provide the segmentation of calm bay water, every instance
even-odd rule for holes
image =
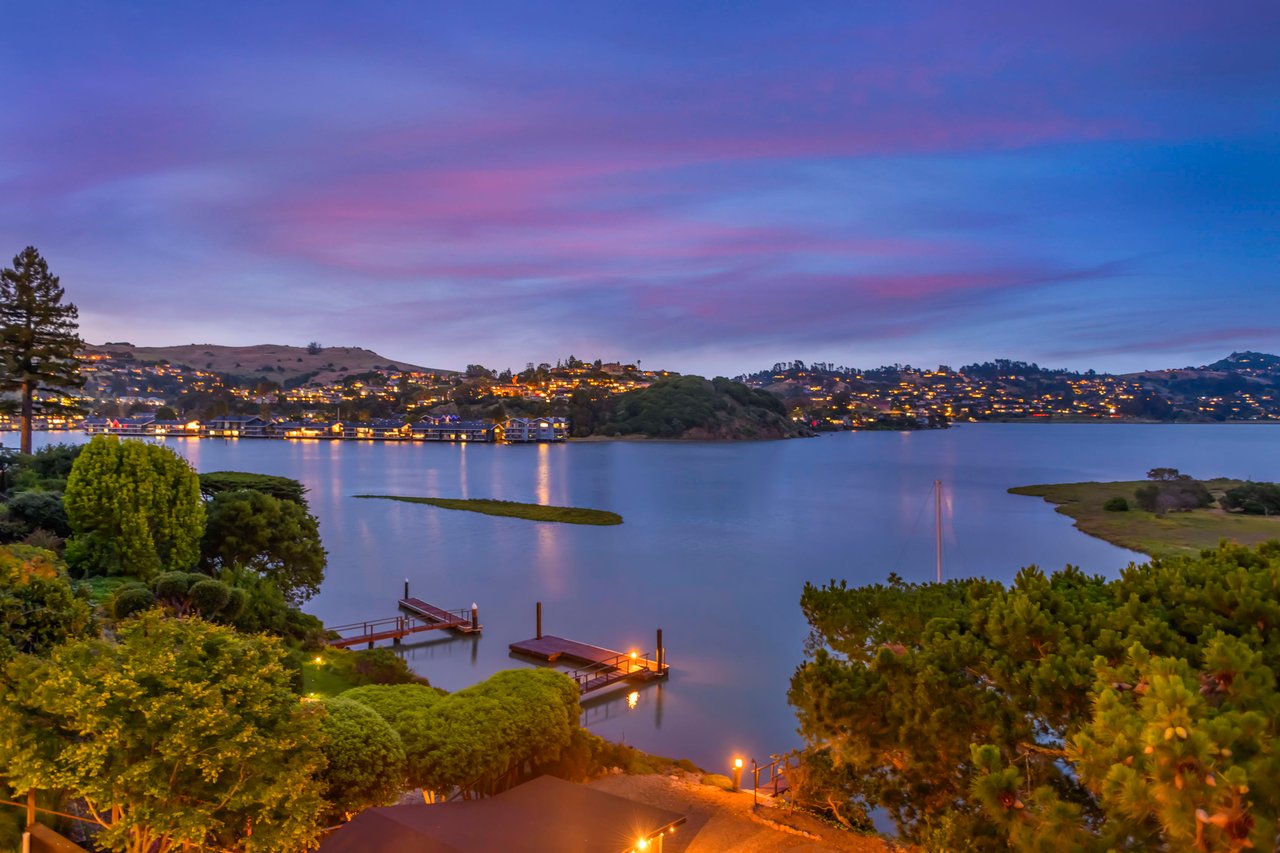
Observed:
[[[506,644],[534,636],[534,602],[544,602],[544,632],[624,650],[653,650],[655,629],[662,627],[673,674],[667,683],[643,688],[633,709],[622,695],[588,704],[584,719],[595,732],[659,754],[689,757],[709,768],[724,768],[732,754],[761,759],[799,744],[785,694],[807,631],[797,603],[804,582],[844,578],[855,584],[883,580],[890,571],[920,582],[934,577],[932,481],[944,481],[944,558],[947,575],[1010,579],[1024,564],[1053,569],[1072,563],[1094,573],[1113,574],[1138,555],[1085,536],[1040,499],[1008,495],[1008,487],[1036,483],[1140,478],[1148,468],[1171,465],[1193,475],[1280,480],[1280,428],[1265,426],[1067,425],[965,425],[952,430],[910,433],[841,433],[809,440],[724,444],[620,442],[519,446],[168,439],[200,471],[234,469],[294,477],[306,484],[330,557],[326,583],[306,608],[332,625],[394,615],[405,577],[413,594],[451,610],[478,602],[485,631],[477,638],[435,637],[404,649],[413,668],[444,689],[460,689],[499,669],[527,664],[509,657]],[[354,499],[363,493],[502,499],[609,509],[625,517],[621,527],[591,527],[499,518],[395,502]],[[37,443],[85,440],[79,434],[37,434]]]

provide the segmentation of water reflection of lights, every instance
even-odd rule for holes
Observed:
[[[639,695],[638,691],[633,691],[626,696],[628,709],[632,709],[636,708],[639,699]]]

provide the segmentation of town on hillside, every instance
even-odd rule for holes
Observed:
[[[545,441],[592,434],[600,404],[681,375],[675,371],[641,369],[639,364],[567,359],[499,371],[473,364],[460,371],[419,367],[358,348],[327,348],[313,342],[307,347],[215,347],[208,345],[149,349],[120,343],[86,348],[82,355],[83,388],[74,391],[40,390],[37,396],[58,404],[35,417],[34,428],[129,435],[467,441]],[[737,377],[737,381],[780,398],[789,420],[815,431],[938,428],[958,422],[1043,421],[1267,422],[1280,420],[1280,356],[1243,351],[1208,365],[1121,375],[1044,368],[1036,364],[1002,359],[963,367],[923,369],[901,364],[865,370],[824,363],[781,362],[766,370]],[[17,429],[17,414],[0,414],[0,429]]]

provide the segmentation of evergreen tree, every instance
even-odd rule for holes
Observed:
[[[789,697],[809,746],[805,778],[796,778],[799,797],[854,824],[878,807],[897,822],[901,835],[927,849],[1006,850],[1188,850],[1229,852],[1273,848],[1280,811],[1280,763],[1276,760],[1280,719],[1280,593],[1280,542],[1249,549],[1233,545],[1129,567],[1111,582],[1070,568],[1048,576],[1033,567],[1019,573],[1012,587],[977,579],[925,585],[806,586],[801,604],[810,622],[809,659],[795,672]]]
[[[200,493],[199,478],[184,459],[169,449],[138,441],[120,440],[114,436],[96,436],[77,458],[68,479],[63,501],[74,537],[67,545],[66,556],[70,565],[86,574],[130,575],[149,581],[162,571],[184,571],[194,567],[199,557],[199,544],[205,528],[205,509]]]
[[[58,401],[35,399],[38,390],[64,391],[82,386],[84,381],[79,372],[79,352],[83,345],[78,333],[78,310],[73,303],[63,303],[64,291],[57,276],[50,275],[47,263],[34,247],[28,247],[14,258],[12,267],[0,271],[0,366],[0,390],[18,393],[21,419],[21,453],[32,453],[32,419],[37,407],[43,412],[65,412],[79,410],[76,405]]]

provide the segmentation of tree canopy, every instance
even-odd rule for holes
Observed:
[[[931,848],[1094,850],[1194,849],[1208,851],[1271,849],[1280,812],[1280,763],[1274,759],[1280,710],[1275,674],[1280,671],[1280,542],[1253,549],[1227,545],[1194,557],[1167,558],[1129,567],[1111,582],[1071,568],[1048,576],[1034,567],[1022,570],[1011,587],[977,579],[916,586],[898,581],[854,589],[841,582],[805,587],[801,605],[811,625],[807,659],[794,675],[789,695],[808,746],[802,795],[853,823],[880,807],[894,819],[905,838]]]
[[[68,391],[82,386],[84,381],[79,372],[79,353],[84,344],[78,334],[78,310],[73,303],[62,303],[65,294],[58,277],[51,274],[46,261],[34,247],[29,246],[13,258],[13,266],[0,271],[0,391],[18,392],[21,418],[20,451],[29,454],[32,450],[32,418],[37,409],[44,412],[78,412],[80,407],[65,396],[36,399],[38,390]]]
[[[198,478],[186,460],[168,448],[110,436],[95,436],[80,454],[70,472],[63,500],[73,536],[67,547],[66,557],[71,566],[87,574],[131,575],[147,581],[164,570],[183,571],[194,567],[199,557],[199,544],[205,528],[205,508],[200,496]]]
[[[217,471],[199,474],[200,488],[203,494],[211,498],[223,492],[246,490],[261,492],[278,499],[291,501],[307,507],[305,496],[307,488],[297,480],[288,477],[236,471]]]
[[[297,604],[316,594],[323,579],[327,556],[320,537],[317,520],[307,510],[304,504],[279,499],[263,492],[248,490],[218,492],[208,504],[207,525],[200,546],[201,566],[210,571],[239,567],[247,568],[270,580],[290,603]]]
[[[90,638],[59,646],[45,660],[22,655],[9,663],[0,682],[0,774],[18,788],[60,789],[83,800],[89,815],[103,827],[95,842],[106,849],[128,853],[159,853],[189,845],[201,850],[296,851],[314,842],[322,804],[315,776],[324,762],[315,746],[324,742],[318,714],[290,690],[284,650],[278,639],[245,636],[197,619],[173,619],[153,610],[119,625],[117,642]]]

